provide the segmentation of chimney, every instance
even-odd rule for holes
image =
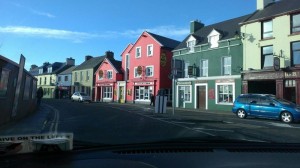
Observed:
[[[114,53],[111,51],[106,51],[105,54],[106,57],[109,58],[114,58]]]
[[[32,66],[31,64],[30,70],[32,70],[38,67],[37,65],[33,64]]]
[[[257,10],[262,10],[268,5],[271,3],[275,2],[275,0],[257,0]]]
[[[193,20],[195,21],[191,21],[190,26],[190,34],[192,34],[196,32],[198,30],[204,27],[204,24],[197,20]]]
[[[75,58],[74,60],[71,56],[70,58],[67,58],[66,61],[66,65],[70,65],[74,66],[75,64]]]
[[[90,59],[94,57],[88,55],[86,56],[85,57],[85,61],[89,60]]]

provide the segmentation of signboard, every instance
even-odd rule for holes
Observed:
[[[134,83],[134,85],[153,85],[155,83],[151,82],[138,82]]]
[[[285,72],[284,74],[285,78],[299,78],[300,76],[300,72],[298,71],[296,72]]]
[[[139,75],[143,74],[142,73],[142,66],[138,66],[137,69],[138,76]]]
[[[103,70],[99,70],[99,74],[98,72],[100,78],[103,78]]]
[[[234,79],[223,79],[219,80],[216,80],[216,83],[233,83],[234,81]]]
[[[208,98],[211,99],[215,99],[215,90],[213,89],[209,89],[208,94]]]
[[[59,150],[63,151],[72,150],[73,148],[73,133],[54,134],[50,133],[52,134],[36,134],[28,135],[6,136],[0,136],[0,148],[3,149],[4,155],[23,153],[30,153],[40,151],[52,151]]]
[[[193,83],[191,82],[177,82],[177,85],[191,85]]]

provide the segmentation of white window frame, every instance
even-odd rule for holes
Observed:
[[[221,57],[221,63],[222,75],[226,76],[225,75],[227,76],[232,74],[231,73],[232,60],[231,56],[225,56]],[[224,59],[226,58],[231,58],[230,61],[230,65],[231,66],[227,65],[224,64]],[[226,66],[226,68],[229,67],[230,67],[230,70],[229,74],[225,74],[225,67]]]
[[[135,86],[134,89],[134,93],[135,91],[133,98],[134,96],[134,100],[139,101],[145,101],[149,102],[151,100],[151,96],[150,96],[153,92],[153,86]],[[143,99],[139,99],[141,98],[141,90],[143,90]],[[144,98],[147,97],[147,99]],[[147,87],[148,89],[145,88]],[[136,98],[138,97],[138,99]],[[137,95],[138,93],[138,96]]]
[[[208,40],[209,45],[210,43],[210,48],[218,48],[219,46],[219,40],[221,39],[221,35],[218,31],[217,32],[214,28],[211,33],[207,36]]]
[[[127,54],[125,56],[126,61],[124,62],[126,63],[125,67],[129,69],[130,63],[130,56],[131,55]]]
[[[222,105],[233,105],[233,103],[235,100],[235,83],[216,83],[215,88],[215,104]],[[219,93],[218,86],[225,86],[225,85],[229,86],[230,84],[232,87],[232,101],[231,103],[219,102]]]
[[[103,88],[103,99],[112,99],[113,95],[113,90],[112,86],[106,86],[104,87]]]
[[[142,49],[141,46],[137,46],[139,47],[136,47],[135,52],[135,58],[141,58],[142,53]],[[140,51],[138,56],[138,48]]]
[[[43,74],[43,69],[41,69],[43,68],[39,69],[39,74]]]
[[[208,68],[209,62],[209,60],[207,59],[201,59],[200,62],[200,77],[208,77],[208,70],[209,66]],[[203,61],[207,61],[207,65],[208,66],[204,67],[202,63]],[[206,74],[202,73],[205,72],[206,72]],[[203,70],[205,69],[206,71]]]
[[[48,73],[52,73],[52,67],[48,67],[47,71]]]
[[[195,90],[194,94],[195,98],[194,96],[195,103],[194,104],[194,108],[197,109],[197,105],[198,101],[197,96],[197,87],[200,86],[205,86],[205,92],[206,90],[205,98],[206,96],[205,108],[207,111],[208,107],[208,84],[206,83],[202,83],[204,84],[195,84],[194,90]]]
[[[154,75],[154,66],[146,66],[145,71],[145,76],[148,77],[153,77]],[[147,74],[147,70],[148,68],[152,69],[151,75],[149,75]]]
[[[149,44],[148,46],[147,44],[147,56],[153,56],[154,49],[153,48],[153,44]],[[150,46],[150,49],[149,48]],[[150,54],[149,52],[150,51]]]
[[[142,75],[138,75],[137,70],[138,67],[134,67],[134,73],[133,71],[134,75],[133,73],[134,77],[135,78],[140,78],[141,76]]]
[[[188,71],[189,62],[184,62],[184,78],[189,78]]]
[[[113,79],[113,71],[111,70],[107,70],[106,75],[107,79]],[[111,75],[109,77],[109,72]]]
[[[189,92],[190,96],[189,97],[189,101],[185,101],[185,97],[187,94],[185,92],[187,90],[184,90],[184,98],[183,106],[185,109],[185,103],[192,103],[192,85],[177,85],[177,93],[176,94],[177,96],[176,101],[177,99],[176,103],[176,107],[180,106],[179,105],[179,88],[182,87],[189,87]]]

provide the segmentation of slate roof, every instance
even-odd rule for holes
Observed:
[[[247,15],[232,19],[221,22],[206,26],[187,36],[174,50],[177,50],[182,49],[187,47],[186,42],[191,35],[196,38],[197,42],[196,45],[204,44],[208,43],[208,39],[207,37],[213,30],[214,29],[220,33],[222,35],[220,40],[224,40],[232,38],[236,35],[236,32],[240,32],[240,27],[239,23],[240,23],[251,16],[250,14],[248,15]]]
[[[107,58],[118,72],[118,73],[122,73],[122,62],[114,59],[112,58]]]
[[[300,0],[281,0],[272,3],[268,5],[262,10],[258,10],[255,12],[254,12],[252,16],[247,19],[243,22],[240,24],[244,24],[258,21],[262,20],[269,19],[273,18],[274,16],[278,16],[291,13],[300,11]]]
[[[71,74],[72,72],[77,66],[72,66],[67,69],[59,73],[59,75],[62,75]]]
[[[164,46],[163,47],[174,49],[176,47],[180,44],[180,42],[176,40],[161,36],[153,33],[147,32],[149,34],[160,43]]]
[[[54,74],[58,74],[68,69],[74,65],[65,65],[61,66],[61,67],[57,69],[52,72]]]
[[[100,57],[95,57],[88,59],[90,60],[85,61],[81,64],[76,67],[73,71],[88,69],[94,68],[98,66],[99,66],[106,56],[98,56]]]

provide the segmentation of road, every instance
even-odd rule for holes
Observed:
[[[239,119],[231,113],[221,112],[223,113],[213,112],[203,112],[192,110],[176,109],[175,115],[172,115],[171,109],[167,109],[167,114],[160,114],[154,113],[154,108],[148,105],[123,104],[111,103],[86,103],[72,102],[69,100],[44,100],[38,112],[22,120],[0,127],[0,135],[11,135],[16,134],[70,132],[74,133],[74,140],[77,142],[89,142],[105,144],[125,144],[149,142],[159,141],[185,137],[197,137],[206,139],[212,137],[255,141],[270,142],[291,143],[300,142],[300,123],[287,124],[272,120],[250,118],[244,119]]]

